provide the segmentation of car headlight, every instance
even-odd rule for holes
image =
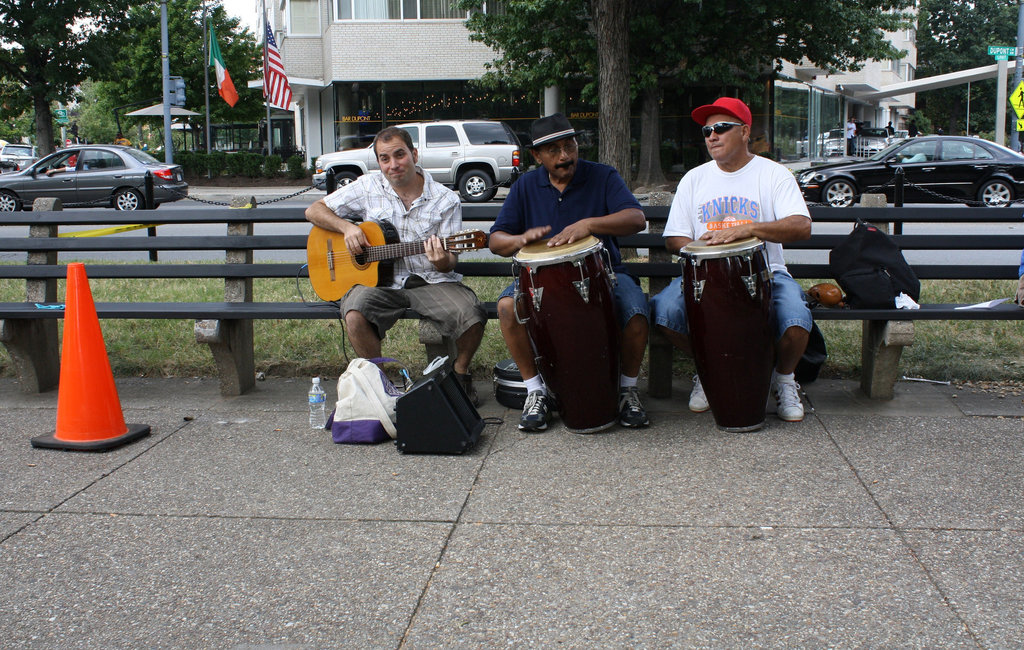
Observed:
[[[812,182],[820,182],[824,180],[825,176],[819,172],[812,171],[808,171],[799,177],[799,184],[804,185],[808,184]]]

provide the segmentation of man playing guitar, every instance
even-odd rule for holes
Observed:
[[[407,131],[391,126],[377,134],[374,149],[381,171],[366,174],[310,206],[305,213],[307,220],[324,230],[342,233],[347,252],[358,257],[371,243],[356,221],[389,222],[396,228],[401,241],[423,241],[424,253],[396,260],[391,284],[384,286],[355,285],[341,298],[340,309],[356,354],[365,358],[381,357],[381,339],[407,308],[412,308],[422,316],[437,323],[445,333],[456,337],[455,373],[473,402],[478,402],[472,383],[470,363],[482,340],[486,318],[485,310],[473,291],[461,282],[462,276],[454,272],[457,256],[444,248],[441,238],[461,230],[461,204],[457,194],[436,182],[418,164],[418,153]]]

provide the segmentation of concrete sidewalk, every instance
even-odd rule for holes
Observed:
[[[858,397],[853,382],[822,380],[807,387],[808,415],[802,423],[785,424],[770,416],[767,429],[746,435],[717,431],[710,414],[694,415],[686,409],[689,381],[678,382],[672,399],[647,401],[654,424],[649,429],[576,436],[557,426],[542,435],[517,432],[518,414],[501,408],[489,393],[480,414],[502,420],[486,427],[480,443],[465,456],[404,456],[393,445],[341,446],[306,425],[306,379],[261,381],[251,395],[222,399],[214,379],[122,379],[117,383],[126,421],[150,424],[154,432],[142,441],[102,454],[33,449],[28,440],[54,430],[57,394],[23,395],[12,380],[0,380],[4,480],[0,484],[0,624],[5,647],[86,648],[184,647],[411,648],[465,647],[962,647],[1013,648],[1024,647],[1024,406],[1020,394],[971,393],[933,384],[899,383],[895,400],[884,404]]]

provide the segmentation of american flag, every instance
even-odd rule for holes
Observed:
[[[292,94],[283,65],[282,59],[268,21],[265,16],[264,22],[266,31],[265,36],[264,71],[264,96],[268,98],[271,105],[288,110],[292,99]]]

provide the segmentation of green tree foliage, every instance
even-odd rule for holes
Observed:
[[[108,66],[114,53],[106,45],[106,34],[124,28],[129,2],[125,0],[61,0],[45,3],[28,0],[0,0],[0,58],[0,118],[14,117],[31,110],[34,115],[34,135],[41,155],[52,151],[54,124],[50,107],[54,102],[67,103],[75,99],[76,87],[93,71]]]
[[[848,0],[843,2],[754,0],[650,0],[629,5],[629,59],[633,97],[643,96],[641,151],[641,169],[646,158],[660,175],[660,156],[657,133],[662,89],[670,85],[755,89],[779,67],[779,60],[799,61],[804,58],[832,72],[859,69],[865,60],[895,58],[901,53],[887,42],[884,34],[910,26],[912,0]],[[483,81],[490,85],[513,84],[537,91],[547,85],[564,85],[580,79],[585,85],[584,97],[595,98],[597,47],[589,0],[507,0],[504,16],[473,12],[467,22],[473,38],[490,46],[498,53]],[[480,9],[478,0],[457,0],[458,7],[468,10]]]
[[[111,108],[139,102],[136,106],[125,108],[119,113],[122,126],[127,134],[139,119],[153,123],[159,122],[159,118],[125,118],[124,113],[161,101],[162,89],[160,2],[153,0],[134,4],[128,14],[131,29],[112,36],[107,45],[117,52],[114,63],[93,78],[104,82],[97,91]],[[247,83],[261,74],[261,52],[254,35],[246,29],[240,30],[239,19],[227,16],[220,2],[207,2],[208,22],[214,26],[223,58],[239,95],[239,102],[232,108],[217,95],[216,78],[213,68],[209,70],[211,123],[255,122],[266,113],[260,89],[248,89]],[[168,57],[170,74],[184,78],[186,89],[186,108],[201,114],[191,119],[194,124],[205,124],[204,74],[207,60],[204,56],[203,0],[172,0],[168,5]]]
[[[917,38],[918,54],[917,77],[922,78],[996,63],[986,52],[989,45],[1016,45],[1018,3],[1001,0],[922,0],[920,10]],[[942,127],[946,134],[962,133],[966,128],[968,87],[964,84],[917,94],[917,106],[936,127]],[[994,129],[997,90],[996,79],[971,83],[970,88],[971,132],[990,131]]]

